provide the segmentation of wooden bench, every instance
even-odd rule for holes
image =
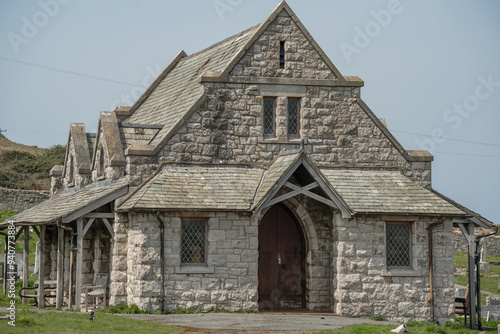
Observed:
[[[35,287],[21,288],[18,293],[21,299],[25,298],[30,299],[34,299],[34,305],[32,306],[38,307],[38,284],[39,283],[35,282]],[[49,298],[55,298],[56,296],[56,289],[57,288],[53,287],[46,286],[44,290],[44,306],[54,306],[53,304],[49,304],[46,299]],[[33,294],[28,293],[33,290]]]
[[[471,316],[470,315],[470,302],[469,285],[467,285],[467,289],[466,292],[465,297],[456,297],[455,300],[455,314],[457,315],[464,316],[464,323],[466,326],[467,322],[467,315]]]
[[[85,298],[85,312],[88,312],[88,307],[89,297],[93,297],[95,301],[94,306],[94,310],[97,306],[97,297],[102,295],[103,301],[103,308],[105,308],[107,303],[107,293],[108,275],[96,274],[95,273],[93,285],[83,285],[82,288],[84,292]]]

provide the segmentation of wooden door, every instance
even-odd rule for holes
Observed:
[[[259,261],[258,265],[259,287],[259,307],[260,311],[283,309],[305,309],[305,244],[301,229],[296,219],[285,205],[277,204],[270,209],[262,219],[259,225]]]

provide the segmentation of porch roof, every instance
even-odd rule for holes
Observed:
[[[263,168],[248,166],[224,165],[191,165],[167,164],[150,180],[135,192],[119,206],[118,211],[151,210],[157,211],[174,210],[198,210],[202,209],[211,210],[249,210],[251,204],[264,172]]]
[[[320,169],[332,186],[342,197],[353,211],[359,214],[366,213],[439,215],[460,216],[465,216],[466,213],[455,206],[444,200],[432,192],[420,186],[403,175],[398,171],[370,170],[352,170],[329,168],[320,168]]]
[[[60,220],[64,222],[68,222],[94,210],[103,205],[117,198],[122,196],[128,192],[128,183],[126,179],[122,179],[113,183],[105,182],[99,182],[88,185],[78,190],[68,190],[52,196],[47,200],[8,219],[19,225],[40,225],[53,223]],[[7,221],[0,224],[0,227],[7,226]]]
[[[306,156],[305,152],[282,154],[267,168],[255,166],[221,165],[165,164],[156,175],[140,187],[123,202],[117,211],[133,211],[220,210],[229,211],[233,210],[254,211],[263,200],[269,194],[271,190],[277,187],[279,182],[293,172],[297,161],[310,162],[306,157],[300,161],[300,156]],[[334,194],[343,205],[354,214],[432,215],[441,216],[466,217],[467,213],[428,190],[413,182],[398,171],[376,170],[355,170],[313,167],[320,173],[315,176],[316,182],[325,182],[328,191]]]

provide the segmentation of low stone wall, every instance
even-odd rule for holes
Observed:
[[[500,257],[500,236],[492,236],[481,239],[480,247],[484,247],[487,256],[491,256]],[[464,236],[460,231],[455,231],[454,236],[455,252],[468,252],[468,245]]]
[[[0,211],[7,210],[19,211],[23,211],[28,209],[44,201],[50,197],[49,192],[41,192],[30,190],[22,190],[12,189],[0,188]]]

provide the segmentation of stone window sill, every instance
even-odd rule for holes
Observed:
[[[393,269],[385,270],[385,268],[382,272],[381,276],[384,277],[390,277],[388,276],[395,277],[421,277],[422,275],[421,270],[403,269]]]
[[[178,274],[212,274],[216,271],[215,270],[213,266],[208,267],[204,266],[184,266],[180,267],[176,267],[175,269],[175,273]]]
[[[300,138],[279,139],[275,138],[265,138],[261,137],[258,141],[259,143],[268,144],[301,144],[302,139]]]

